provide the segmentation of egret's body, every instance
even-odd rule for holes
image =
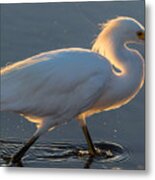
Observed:
[[[8,66],[1,69],[1,111],[13,111],[25,116],[30,121],[36,123],[38,128],[27,147],[22,149],[22,153],[17,153],[16,159],[21,159],[21,158],[29,147],[41,134],[63,123],[75,118],[79,121],[82,127],[86,127],[85,118],[101,111],[118,108],[132,99],[143,85],[144,77],[144,62],[142,56],[136,51],[128,48],[126,44],[132,41],[139,43],[144,39],[140,33],[137,37],[137,32],[143,32],[144,29],[138,22],[131,18],[121,17],[110,21],[105,28],[99,35],[94,44],[92,50],[77,48],[70,48],[46,52]],[[90,144],[91,154],[94,150],[89,138],[88,137],[88,146]],[[122,72],[118,73],[113,67],[114,66]],[[85,135],[88,136],[88,132],[84,131]]]
[[[65,49],[53,51],[41,54],[33,57],[24,61],[17,63],[13,69],[9,66],[2,71],[1,86],[2,84],[2,97],[1,102],[2,106],[2,110],[14,111],[22,114],[26,116],[31,121],[35,122],[42,127],[45,126],[51,127],[62,122],[67,121],[83,112],[94,104],[101,94],[107,85],[104,83],[110,80],[111,67],[107,60],[104,59],[99,55],[88,50],[81,49],[77,48],[71,49]]]

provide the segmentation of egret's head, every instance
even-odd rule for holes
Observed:
[[[104,52],[108,50],[107,49],[115,47],[116,44],[117,46],[123,44],[123,45],[127,43],[144,43],[145,37],[145,30],[143,26],[136,20],[130,17],[125,17],[121,16],[108,21],[108,22],[102,25],[102,30],[95,40],[92,49],[93,51],[98,52],[103,55],[104,55]]]
[[[111,20],[103,26],[103,33],[105,30],[105,33],[109,33],[109,35],[114,36],[116,36],[117,40],[119,37],[120,39],[121,40],[128,43],[140,43],[144,42],[145,38],[145,31],[143,26],[136,20],[130,17],[118,17],[116,18]]]
[[[122,48],[125,45],[129,43],[144,43],[145,37],[145,30],[143,26],[136,20],[130,17],[123,17],[121,16],[108,21],[107,23],[102,25],[102,29],[100,33],[97,37],[93,43],[92,50],[93,51],[98,53],[108,58],[111,63],[116,65],[116,67],[121,67],[121,63],[120,65],[115,58],[115,53],[116,49]]]

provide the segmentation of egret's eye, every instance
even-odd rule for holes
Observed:
[[[137,34],[138,38],[142,40],[146,39],[145,38],[145,33],[142,31],[138,31]]]

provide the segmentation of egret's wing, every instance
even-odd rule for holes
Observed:
[[[19,111],[23,113],[28,114],[39,116],[60,116],[64,114],[68,117],[74,116],[83,111],[92,105],[97,99],[100,95],[103,89],[105,84],[108,80],[109,69],[109,64],[103,59],[95,53],[77,51],[70,52],[63,52],[55,54],[45,54],[42,58],[47,60],[38,61],[39,56],[36,63],[33,63],[34,59],[32,58],[29,63],[25,63],[14,71],[12,69],[2,76],[2,94],[7,98],[4,98],[5,104],[9,110]]]

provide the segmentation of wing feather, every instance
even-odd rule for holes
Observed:
[[[85,50],[75,50],[65,51],[52,53],[50,52],[41,54],[41,59],[39,62],[39,55],[36,60],[36,56],[28,59],[29,63],[25,60],[25,66],[24,63],[18,67],[15,66],[3,74],[1,75],[2,83],[2,101],[1,101],[4,110],[8,110],[21,112],[24,114],[28,114],[39,117],[46,116],[60,116],[64,114],[69,117],[73,116],[83,111],[92,105],[97,99],[100,95],[103,90],[108,78],[110,70],[110,66],[106,60],[95,53]],[[36,62],[34,64],[34,59]]]

